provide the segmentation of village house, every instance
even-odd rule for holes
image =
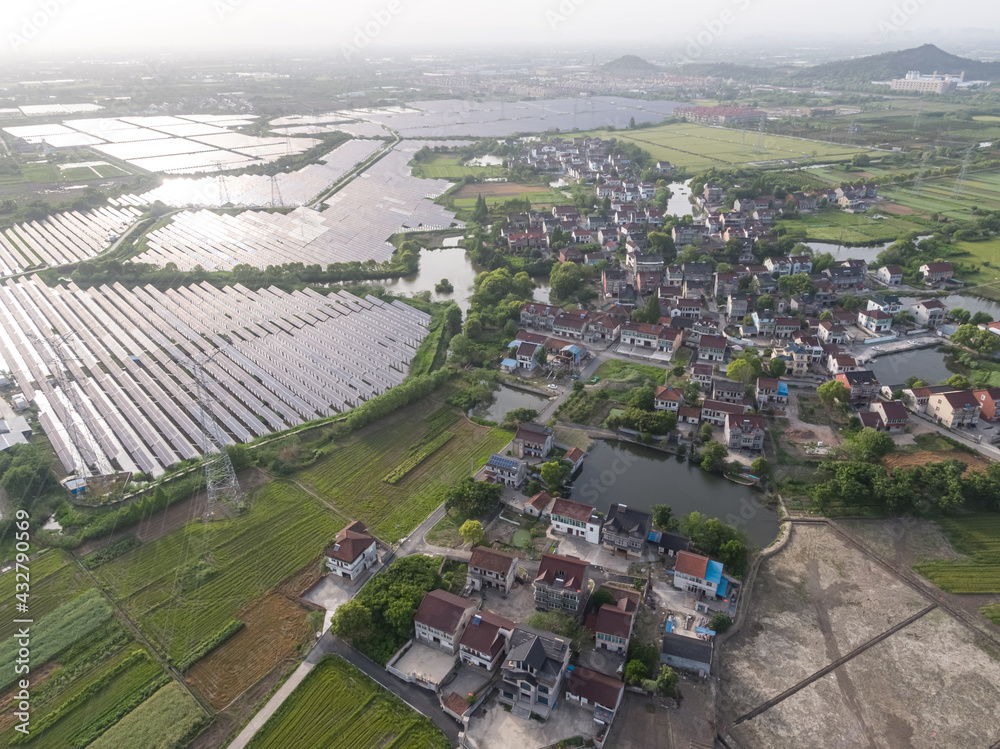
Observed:
[[[972,391],[955,391],[938,394],[934,394],[929,397],[927,405],[927,413],[941,424],[951,428],[976,426],[981,412],[981,404]]]
[[[847,372],[843,372],[836,375],[836,380],[842,383],[849,391],[851,404],[856,407],[870,404],[875,398],[879,390],[879,382],[874,373],[868,370],[858,370]]]
[[[777,378],[759,377],[756,382],[755,391],[756,401],[760,407],[771,405],[783,405],[788,403],[788,388],[786,384],[780,382]]]
[[[638,591],[614,587],[601,587],[615,598],[615,604],[604,604],[597,613],[594,621],[595,643],[595,650],[607,650],[623,654],[627,651],[634,621],[640,600],[640,595]]]
[[[684,339],[684,331],[671,325],[664,325],[659,333],[657,341],[657,346],[659,350],[667,353],[672,353],[676,351],[683,345]]]
[[[710,599],[724,598],[728,589],[728,579],[723,574],[723,564],[712,560],[707,557],[682,550],[677,553],[674,569],[673,580],[673,587],[680,590],[699,593]]]
[[[602,519],[593,506],[565,498],[556,498],[549,508],[548,513],[553,532],[562,533],[572,536],[584,538],[589,543],[596,544],[600,542]]]
[[[535,607],[540,610],[563,610],[574,616],[582,613],[583,605],[588,595],[589,565],[586,561],[573,557],[554,554],[543,554],[533,586],[534,592]]]
[[[656,411],[668,411],[677,413],[684,400],[682,391],[668,386],[662,386],[657,389],[655,396],[654,404]]]
[[[937,328],[943,324],[948,307],[938,299],[931,299],[916,302],[911,305],[914,312],[914,318],[918,325],[924,326],[932,328]]]
[[[716,426],[724,426],[728,414],[737,414],[742,415],[747,412],[748,407],[742,403],[729,403],[711,399],[707,399],[702,403],[701,416],[701,420]]]
[[[725,358],[727,343],[727,339],[720,336],[702,336],[698,348],[698,360],[710,362],[722,362]]]
[[[539,492],[530,499],[525,505],[524,513],[532,517],[547,517],[554,500],[547,492]]]
[[[698,383],[705,391],[711,385],[713,376],[713,369],[712,365],[695,363],[691,365],[691,381]]]
[[[526,473],[526,465],[523,461],[494,453],[489,458],[484,470],[484,477],[493,483],[502,484],[509,487],[516,488],[523,483]]]
[[[588,331],[589,329],[586,314],[576,313],[562,313],[554,319],[552,329],[554,334],[566,338],[581,340],[588,338]]]
[[[570,672],[566,681],[565,690],[567,700],[587,709],[593,708],[593,720],[600,726],[594,738],[595,746],[603,747],[609,731],[624,694],[624,682],[582,666],[577,666]]]
[[[954,270],[952,264],[948,262],[930,262],[920,266],[919,271],[922,275],[924,282],[928,285],[935,285],[940,284],[952,278],[954,274]]]
[[[661,664],[668,665],[673,668],[687,670],[701,674],[710,675],[713,656],[713,641],[705,641],[685,635],[676,634],[672,632],[668,632],[663,635],[661,654]]]
[[[524,369],[531,373],[538,366],[537,356],[541,345],[529,342],[520,342],[517,348],[515,356],[516,369]]]
[[[858,325],[874,334],[878,335],[891,333],[891,328],[893,320],[893,316],[878,309],[858,310]]]
[[[474,590],[481,590],[485,588],[497,588],[505,594],[509,593],[516,574],[518,558],[512,554],[482,546],[478,546],[473,551],[468,566],[468,580]]]
[[[364,524],[356,520],[337,533],[333,544],[325,551],[326,561],[326,566],[334,575],[354,580],[377,561],[376,539],[368,532]]]
[[[457,653],[459,640],[466,626],[476,610],[477,605],[475,601],[463,598],[443,590],[432,590],[425,595],[414,617],[415,631],[415,640],[451,653]]]
[[[717,378],[712,380],[711,399],[732,403],[744,403],[746,386],[737,382]]]
[[[757,310],[752,313],[753,323],[759,334],[767,336],[773,336],[775,331],[776,317],[771,310]]]
[[[738,288],[739,276],[735,273],[724,273],[715,273],[714,296],[718,298],[725,298],[738,292]]]
[[[836,353],[838,354],[830,354],[828,361],[827,368],[830,373],[834,375],[844,372],[849,372],[856,371],[862,368],[853,357],[847,354]]]
[[[602,529],[602,542],[605,549],[621,555],[641,559],[643,550],[651,525],[651,513],[631,508],[623,504],[615,504],[610,508]]]
[[[876,279],[881,283],[890,287],[897,287],[902,285],[903,277],[902,269],[897,265],[887,265],[879,268],[876,275]]]
[[[729,321],[737,320],[741,320],[748,314],[749,302],[749,296],[745,294],[730,294],[727,299],[726,312]]]
[[[1000,421],[1000,388],[989,388],[973,391],[974,396],[980,404],[980,419],[992,424]]]
[[[607,268],[602,271],[602,285],[603,291],[606,296],[612,297],[618,294],[622,286],[627,281],[625,271],[620,269]]]
[[[790,376],[801,376],[807,373],[811,358],[810,351],[795,342],[786,342],[774,350],[774,356],[786,363],[786,374]]]
[[[740,415],[728,413],[724,429],[725,444],[731,449],[737,450],[762,451],[765,433],[763,417],[749,414]]]
[[[871,405],[871,410],[879,415],[881,424],[881,431],[886,431],[890,433],[900,433],[904,432],[908,419],[908,413],[903,403],[897,400],[891,401],[874,401]]]
[[[678,417],[678,424],[685,424],[696,425],[700,423],[702,410],[701,407],[695,406],[683,406],[679,408]]]
[[[801,330],[801,325],[799,319],[794,317],[776,317],[774,325],[774,336],[779,339],[790,338],[796,333]]]
[[[866,310],[879,310],[891,316],[900,312],[902,308],[899,297],[892,295],[878,295],[870,298],[867,303]]]
[[[846,332],[842,325],[829,321],[821,321],[818,326],[817,335],[819,339],[825,343],[844,343],[846,339]]]
[[[654,323],[640,323],[628,321],[622,324],[619,333],[619,337],[622,345],[629,345],[637,347],[656,349],[658,345],[658,337],[663,327]]]
[[[512,707],[513,716],[529,719],[533,713],[545,720],[557,701],[562,687],[572,648],[570,638],[539,630],[522,623],[515,626],[510,638],[510,648],[501,668],[501,680],[499,686],[499,701]]]
[[[527,303],[522,308],[520,316],[520,324],[526,326],[536,328],[552,329],[556,317],[562,313],[562,309],[556,306],[531,303]]]
[[[532,422],[522,424],[518,429],[512,441],[512,451],[514,456],[520,459],[541,458],[547,457],[553,446],[553,428]]]
[[[473,615],[460,640],[459,647],[460,658],[463,663],[480,667],[491,673],[507,651],[509,640],[516,625],[512,621],[486,610],[483,610]]]

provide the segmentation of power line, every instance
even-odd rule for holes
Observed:
[[[960,172],[956,180],[953,193],[955,197],[961,197],[963,194],[968,168],[971,158],[973,146],[969,145],[964,156]]]

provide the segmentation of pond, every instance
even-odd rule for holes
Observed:
[[[464,312],[468,310],[468,301],[473,292],[473,285],[477,272],[466,254],[463,247],[448,247],[441,249],[421,249],[418,272],[414,275],[395,279],[386,279],[378,282],[394,294],[409,295],[422,291],[430,291],[432,300],[437,301],[455,301]],[[435,292],[435,285],[443,278],[447,278],[453,286],[454,291],[446,293]]]
[[[549,401],[546,395],[532,393],[502,385],[494,394],[494,400],[489,404],[481,404],[471,411],[469,415],[500,423],[508,411],[520,408],[530,408],[540,412]]]
[[[679,217],[686,215],[693,215],[694,205],[690,202],[691,192],[691,180],[684,183],[676,183],[669,186],[671,193],[665,212],[666,215],[676,215]]]
[[[465,166],[481,167],[494,166],[502,166],[504,161],[502,157],[488,154],[470,159],[464,163]]]
[[[893,242],[888,242],[873,246],[857,247],[840,246],[836,243],[816,241],[807,241],[802,243],[813,249],[816,255],[829,252],[835,260],[861,259],[870,265],[876,262],[877,256]]]
[[[779,522],[775,510],[762,506],[749,487],[738,485],[719,476],[707,473],[698,466],[646,446],[598,441],[591,450],[573,484],[572,498],[595,506],[605,513],[612,504],[621,503],[646,510],[657,504],[669,504],[675,517],[682,517],[694,511],[742,528],[752,544],[763,548],[776,538],[779,530]]]
[[[958,371],[949,368],[949,358],[935,347],[919,350],[878,356],[874,362],[870,362],[866,365],[877,377],[881,385],[893,386],[902,384],[912,375],[930,385],[936,384],[947,379]]]

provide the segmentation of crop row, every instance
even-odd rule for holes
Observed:
[[[92,588],[91,581],[64,550],[50,550],[32,559],[29,565],[31,590],[29,615],[37,622],[79,594]],[[12,620],[19,617],[14,614],[16,575],[12,572],[0,576],[0,641],[15,633],[18,627]]]
[[[924,562],[913,565],[916,571],[944,590],[960,594],[984,594],[1000,592],[1000,564],[984,564],[971,562],[938,561]]]
[[[91,744],[89,749],[121,749],[125,747],[154,747],[166,749],[185,745],[202,724],[205,717],[196,701],[174,681],[160,689]]]
[[[394,485],[404,478],[421,463],[455,436],[452,432],[445,431],[434,438],[405,460],[383,479],[387,484]]]

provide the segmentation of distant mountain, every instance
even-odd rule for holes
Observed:
[[[659,67],[635,55],[624,55],[601,66],[601,71],[606,73],[619,74],[648,74],[660,72]]]
[[[866,82],[903,77],[908,71],[916,70],[926,75],[934,72],[958,74],[964,70],[967,80],[1000,80],[1000,63],[979,61],[952,55],[929,43],[919,47],[849,60],[826,63],[811,67],[794,74],[793,78],[800,81],[847,81]]]

